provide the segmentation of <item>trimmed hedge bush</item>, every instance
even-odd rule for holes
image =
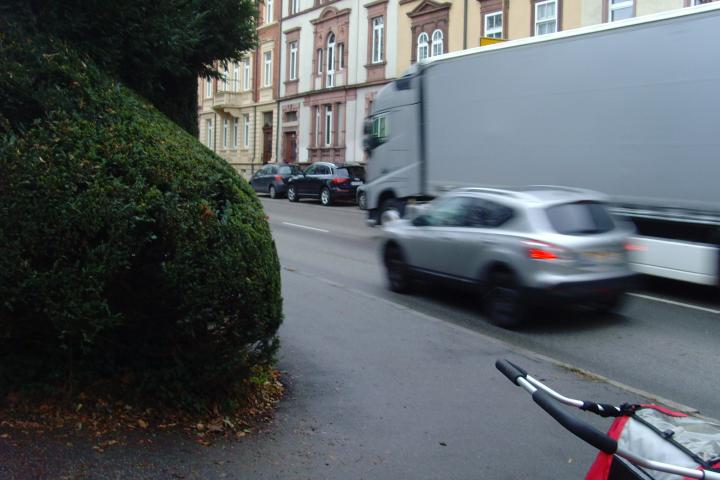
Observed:
[[[0,382],[0,394],[23,385],[81,385],[101,379],[125,378],[141,394],[192,405],[235,388],[258,365],[273,362],[282,315],[278,258],[262,208],[248,184],[230,166],[132,92],[111,79],[60,42],[24,31],[16,24],[6,23],[0,27],[0,135]]]

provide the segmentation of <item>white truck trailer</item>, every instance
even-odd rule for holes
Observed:
[[[449,189],[465,186],[561,185],[595,190],[608,194],[616,213],[631,218],[638,228],[637,249],[631,256],[638,272],[708,285],[718,285],[720,259],[720,4],[710,4],[646,17],[502,43],[439,56],[417,65],[379,92],[366,126],[367,171],[368,183],[359,191],[361,208],[368,208],[369,222],[376,222],[385,209],[403,210],[407,202],[430,199]]]

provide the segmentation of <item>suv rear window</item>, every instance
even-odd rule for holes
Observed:
[[[300,173],[301,171],[300,167],[294,166],[281,166],[278,173],[281,175],[296,175]]]
[[[551,206],[546,211],[549,219],[553,227],[558,233],[570,235],[574,235],[593,234],[607,232],[614,228],[614,223],[609,213],[603,204],[595,202],[579,202]]]
[[[355,166],[351,167],[341,167],[336,170],[336,176],[344,178],[358,178],[363,181],[365,180],[365,171],[363,167]]]

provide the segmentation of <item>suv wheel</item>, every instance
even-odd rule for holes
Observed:
[[[275,187],[271,185],[269,188],[269,195],[271,199],[275,199],[277,198],[277,194],[276,189]]]
[[[296,190],[295,186],[292,185],[288,187],[287,193],[287,197],[290,202],[298,202],[299,200]]]
[[[399,247],[390,245],[385,249],[385,263],[389,288],[396,293],[407,293],[411,290],[412,282],[408,271],[408,267],[403,256],[402,252]]]
[[[330,190],[326,187],[322,189],[320,197],[321,204],[324,206],[328,206],[332,205],[332,198]]]
[[[523,325],[527,319],[528,309],[527,302],[515,277],[511,272],[496,272],[491,275],[489,283],[489,288],[486,298],[486,309],[492,323],[499,327],[509,329],[514,329]]]

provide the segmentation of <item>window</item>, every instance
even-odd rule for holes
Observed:
[[[313,173],[313,174],[318,175],[329,175],[332,173],[330,168],[326,165],[316,165],[316,167]]]
[[[244,148],[249,148],[250,125],[250,121],[249,114],[243,114],[243,144]]]
[[[212,78],[208,77],[206,80],[205,97],[207,98],[211,98],[212,96]]]
[[[358,179],[364,181],[365,181],[365,169],[360,166],[349,166],[347,167],[337,168],[335,174],[337,177]]]
[[[233,122],[233,148],[237,148],[238,146],[239,134],[239,119],[234,117]]]
[[[243,61],[243,90],[247,92],[250,88],[250,58],[246,57]]]
[[[290,5],[290,15],[292,15],[299,12],[299,0],[291,0]]]
[[[297,45],[298,47],[297,41],[290,42],[290,63],[289,67],[290,71],[289,74],[290,80],[297,80]]]
[[[444,50],[443,39],[443,32],[438,29],[433,32],[432,37],[432,56],[442,55]]]
[[[326,83],[326,87],[334,87],[334,74],[335,52],[335,37],[334,33],[330,33],[328,37],[327,44],[327,68]]]
[[[692,0],[691,5],[694,6],[706,4],[710,3],[715,0]]]
[[[222,87],[221,87],[224,92],[228,91],[228,81],[229,73],[228,69],[227,64],[225,64],[223,73],[222,74]]]
[[[540,35],[554,33],[557,31],[557,0],[545,0],[547,1],[542,1],[535,4],[535,35]]]
[[[332,146],[332,128],[333,114],[331,105],[325,105],[325,146]]]
[[[317,50],[317,74],[321,76],[323,69],[323,51],[321,48]]]
[[[272,52],[264,52],[264,87],[268,87],[272,85]]]
[[[316,147],[320,145],[320,107],[315,107],[315,145]]]
[[[440,227],[459,227],[465,225],[467,213],[467,206],[470,200],[465,197],[453,196],[451,197],[442,197],[432,203],[429,212],[426,217],[429,226]]]
[[[423,32],[418,36],[417,45],[417,61],[422,61],[428,57],[429,49],[428,42],[429,38],[427,34]]]
[[[595,202],[579,202],[557,205],[547,208],[546,213],[554,229],[559,233],[567,235],[574,235],[591,234],[607,232],[614,229],[614,223],[610,215],[606,209],[602,204]]]
[[[478,199],[473,199],[469,207],[466,221],[466,225],[470,227],[483,228],[493,228],[501,226],[510,220],[513,216],[513,210],[505,205],[490,201]]]
[[[285,113],[285,121],[286,123],[290,123],[297,122],[298,118],[297,113],[296,111],[290,111]]]
[[[209,120],[206,120],[206,126],[207,144],[208,148],[212,149],[214,144],[214,137],[213,124],[211,119],[207,119]]]
[[[271,23],[273,20],[273,0],[265,0],[265,23]]]
[[[386,114],[378,117],[373,118],[372,125],[372,136],[376,138],[380,143],[384,143],[389,135],[389,127]]]
[[[234,62],[233,71],[233,86],[232,91],[235,92],[239,92],[240,72],[239,64],[235,63]]]
[[[372,19],[373,30],[372,43],[372,63],[380,63],[383,61],[384,39],[383,37],[384,33],[384,21],[383,17],[377,17]]]
[[[609,0],[608,3],[609,10],[608,14],[608,18],[610,22],[620,20],[628,19],[633,17],[633,4],[634,0]]]
[[[227,118],[223,118],[223,148],[227,148],[228,146],[229,123]]]
[[[305,174],[308,175],[316,175],[319,166],[315,164],[314,164],[309,167],[309,168],[305,170]]]
[[[345,68],[344,47],[344,43],[339,43],[338,46],[339,67],[339,70],[343,70]]]
[[[289,165],[285,166],[281,166],[278,170],[278,174],[283,175],[297,175],[301,173],[302,171],[300,168],[294,165]]]
[[[492,38],[503,38],[503,14],[500,10],[500,12],[496,12],[485,15],[484,36]]]

